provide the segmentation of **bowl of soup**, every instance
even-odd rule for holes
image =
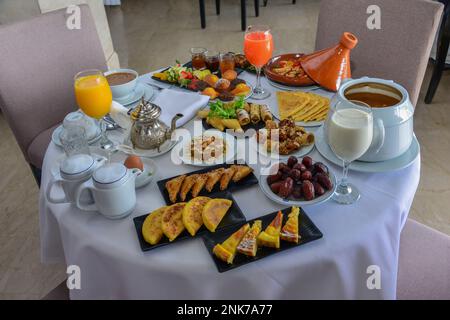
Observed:
[[[375,78],[364,77],[359,79],[349,79],[342,84],[334,96],[331,102],[331,109],[335,106],[338,101],[346,101],[349,103],[364,104],[370,106],[372,110],[374,122],[373,137],[372,143],[367,152],[357,160],[371,162],[386,161],[400,156],[409,149],[413,138],[413,119],[414,109],[405,88],[391,80],[387,80]]]
[[[135,89],[137,84],[138,74],[136,71],[129,69],[114,69],[116,70],[111,70],[105,73],[105,76],[111,88],[113,99],[117,100],[120,102],[126,100],[131,97]]]

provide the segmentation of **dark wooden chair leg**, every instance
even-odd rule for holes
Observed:
[[[444,14],[439,32],[439,35],[437,45],[437,50],[436,59],[431,80],[427,91],[425,99],[425,103],[427,104],[431,103],[437,89],[443,72],[445,68],[445,63],[449,48],[450,40],[450,18],[449,20],[450,12],[450,6]]]
[[[201,27],[203,30],[206,26],[205,9],[205,4],[204,0],[199,0],[200,15],[201,21]]]
[[[255,16],[258,17],[259,17],[259,0],[254,0],[255,12]]]
[[[293,0],[292,3],[292,4],[296,4],[296,0]]]
[[[244,31],[246,30],[246,0],[241,0],[241,30]]]
[[[219,15],[220,15],[220,0],[217,0],[215,1],[216,5],[216,14]]]
[[[268,0],[263,0],[263,6],[266,7],[268,2]]]
[[[40,188],[41,180],[41,169],[38,168],[31,164],[29,164],[34,177],[37,183],[39,188]]]

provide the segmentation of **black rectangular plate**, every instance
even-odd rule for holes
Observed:
[[[276,216],[277,212],[274,212],[269,214],[222,230],[218,232],[203,235],[203,240],[205,245],[217,268],[220,273],[224,272],[264,258],[282,251],[303,245],[309,242],[322,238],[323,236],[322,232],[317,228],[304,211],[300,208],[299,221],[299,233],[301,237],[298,244],[281,240],[279,249],[264,247],[258,248],[256,257],[249,257],[243,254],[237,253],[232,264],[228,264],[217,258],[213,253],[213,249],[215,245],[224,241],[242,226],[246,223],[252,225],[254,220],[262,220],[262,230],[264,230]],[[290,207],[283,210],[283,226],[286,221],[291,210]]]
[[[142,251],[147,251],[163,246],[199,236],[210,233],[208,229],[203,225],[198,231],[194,237],[189,234],[187,230],[185,230],[171,243],[164,235],[158,244],[152,245],[146,242],[143,237],[142,232],[142,226],[145,219],[149,214],[136,217],[133,220],[136,230],[138,238]],[[217,227],[216,232],[221,229],[233,226],[237,224],[241,224],[246,221],[245,217],[236,202],[231,193],[225,191],[220,193],[216,193],[209,197],[214,198],[219,198],[228,199],[234,202],[220,223]]]
[[[252,173],[237,183],[230,181],[229,185],[226,191],[232,191],[242,189],[259,183],[256,177],[252,171]],[[167,191],[165,186],[166,182],[172,179],[178,177],[176,176],[170,178],[164,179],[157,182],[158,187],[167,205],[173,204],[172,203],[169,198],[169,195]],[[221,167],[228,168],[232,164],[221,164],[212,166],[193,172],[187,173],[187,175],[205,173]],[[199,196],[206,196],[210,197],[218,192],[222,192],[219,188],[220,181],[218,182],[210,193],[205,189],[200,192]],[[192,197],[190,192],[189,192],[185,201],[189,201]],[[242,165],[246,165],[245,163]]]
[[[162,80],[152,75],[152,79],[160,82],[172,85],[174,85],[181,88],[181,87],[180,87],[178,83],[174,83],[166,80]],[[244,70],[239,68],[235,68],[235,70],[238,75],[242,73]],[[182,65],[185,67],[192,67],[192,65],[191,61],[188,62]],[[183,90],[184,89],[189,91],[198,92],[187,87],[182,87]],[[162,73],[170,68],[171,67],[168,67],[164,69],[160,71],[158,72],[161,73]]]
[[[235,133],[229,133],[232,135],[239,138],[248,138],[252,136],[252,134],[248,132],[247,131],[247,130],[252,129],[256,132],[261,129],[265,128],[265,122],[261,120],[257,124],[253,124],[251,123],[245,126],[241,126],[245,133],[241,134]],[[212,129],[217,130],[212,126],[207,123],[206,119],[202,119],[202,124],[204,129],[207,130]]]

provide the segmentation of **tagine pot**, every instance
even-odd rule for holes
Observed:
[[[302,68],[309,77],[321,86],[332,91],[337,91],[344,79],[351,78],[350,55],[350,51],[355,47],[358,41],[356,36],[348,32],[344,32],[338,44],[332,47],[325,49],[303,56],[300,61]]]

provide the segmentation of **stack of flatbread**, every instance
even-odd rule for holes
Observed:
[[[277,92],[277,97],[280,119],[282,120],[290,118],[296,121],[301,121],[305,122],[312,121],[321,121],[325,119],[328,113],[330,101],[329,99],[313,93],[296,91],[294,92],[282,92]]]

